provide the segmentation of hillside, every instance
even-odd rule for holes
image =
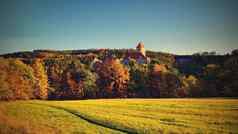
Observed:
[[[50,50],[36,50],[28,52],[19,52],[1,55],[0,76],[0,99],[8,100],[15,99],[74,99],[97,98],[152,97],[217,97],[221,96],[230,97],[238,97],[237,84],[238,75],[237,64],[238,58],[235,50],[231,55],[216,55],[212,54],[194,55],[179,55],[150,51],[146,50],[143,43],[139,43],[136,49],[99,49],[77,50],[66,50],[62,51]]]

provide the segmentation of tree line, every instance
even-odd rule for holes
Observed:
[[[98,61],[94,61],[86,56],[85,58],[70,55],[50,56],[51,52],[37,53],[35,57],[31,54],[26,57],[16,56],[0,57],[0,100],[7,100],[30,99],[79,99],[102,98],[132,98],[136,97],[151,98],[174,97],[238,97],[238,72],[237,65],[238,57],[235,50],[231,55],[223,57],[224,60],[217,60],[217,57],[212,58],[210,57],[209,59],[202,55],[195,55],[193,62],[176,64],[171,55],[161,53],[156,55],[156,53],[150,52],[151,62],[147,64],[140,64],[134,59],[130,59],[128,64],[123,64],[121,57],[126,50],[121,51],[115,50],[115,55],[108,56],[108,53],[104,51],[101,55],[95,55],[100,57]]]

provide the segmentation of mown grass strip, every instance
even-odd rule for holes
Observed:
[[[57,109],[62,110],[63,110],[76,116],[86,121],[95,125],[96,125],[106,128],[111,129],[117,131],[124,132],[122,133],[134,134],[138,134],[137,132],[126,130],[118,128],[105,124],[95,121],[84,116],[77,111],[72,110],[64,108],[59,106],[55,106],[44,104],[35,103],[31,103],[29,104],[41,105]]]

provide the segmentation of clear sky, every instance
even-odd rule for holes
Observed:
[[[0,0],[0,54],[19,51],[25,51],[37,49],[55,49],[59,50],[70,49],[105,48],[134,48],[139,41],[143,41],[147,50],[160,51],[181,54],[190,54],[201,51],[216,51],[220,53],[228,52],[235,48],[238,48],[238,0]]]

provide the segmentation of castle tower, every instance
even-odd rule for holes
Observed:
[[[144,56],[146,56],[146,53],[143,42],[139,42],[136,48],[136,50],[142,54]]]

